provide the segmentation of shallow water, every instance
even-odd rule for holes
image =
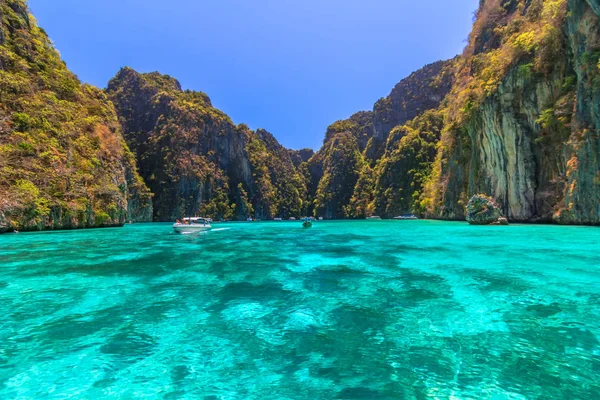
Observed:
[[[319,222],[310,230],[302,230],[300,222],[220,224],[209,234],[181,236],[172,234],[169,224],[142,224],[113,229],[9,235],[0,235],[0,399],[86,398],[231,399],[422,399],[426,398],[553,399],[600,399],[600,228],[541,226],[471,227],[465,224],[428,221],[355,222]]]

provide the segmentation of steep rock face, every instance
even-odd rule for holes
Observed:
[[[139,174],[137,168],[137,163],[133,154],[129,150],[125,155],[125,178],[128,184],[127,199],[128,220],[131,222],[151,222],[153,219],[152,194]]]
[[[400,153],[412,145],[406,142],[411,139],[416,146],[422,144],[425,136],[431,141],[430,132],[425,129],[421,138],[416,133],[401,146],[399,142],[406,132],[413,129],[404,125],[429,110],[438,108],[446,95],[450,91],[454,77],[456,59],[430,64],[402,80],[392,91],[388,97],[380,99],[374,106],[374,111],[356,113],[348,119],[338,121],[330,125],[326,132],[323,148],[302,167],[308,183],[309,198],[315,206],[315,214],[325,209],[327,218],[360,218],[377,213],[387,217],[400,210],[409,210],[415,202],[412,196],[421,190],[421,183],[417,183],[412,189],[399,193],[407,184],[411,186],[410,177],[403,176],[410,171],[411,177],[416,170],[419,177],[429,168],[434,155],[423,156],[435,151],[435,142],[427,143],[428,150],[419,149],[413,152],[414,157],[401,158]],[[335,165],[336,162],[348,162],[344,156],[331,160],[328,155],[337,154],[331,151],[332,141],[337,138],[336,143],[347,148],[352,141],[357,147],[359,159],[352,162],[351,166],[345,169],[344,165]],[[333,188],[327,174],[328,169],[340,172],[339,181],[343,181],[345,186]],[[394,152],[394,162],[389,162],[392,152]],[[347,175],[342,180],[343,170]]]
[[[322,152],[322,176],[319,181],[314,206],[316,214],[328,219],[347,217],[348,213],[346,208],[349,204],[353,193],[354,188],[359,178],[363,163],[363,160],[355,137],[350,132],[344,132],[334,135],[331,139],[320,152]]]
[[[0,198],[1,230],[28,230],[65,229],[123,225],[128,219],[143,220],[151,211],[150,194],[137,173],[135,161],[123,139],[113,106],[99,89],[81,83],[66,67],[43,30],[39,28],[22,0],[5,0],[0,3],[1,28],[0,33]]]
[[[208,205],[211,199],[224,196],[228,204],[230,195],[230,175],[233,190],[242,181],[249,182],[251,178],[251,166],[244,154],[246,129],[238,129],[226,115],[213,108],[207,96],[203,93],[183,92],[179,83],[171,77],[155,73],[141,74],[129,68],[123,68],[109,83],[107,92],[116,107],[126,140],[136,155],[142,176],[154,195],[154,219],[160,221],[172,221],[183,216],[199,214],[202,204]],[[217,217],[230,217],[227,203],[214,206],[224,213]]]
[[[564,199],[555,212],[555,218],[559,223],[576,224],[600,224],[600,63],[600,0],[568,0],[569,12],[565,26],[569,36],[569,46],[574,59],[574,67],[577,77],[577,93],[569,151],[571,157],[567,163],[567,183]]]
[[[154,194],[154,219],[160,221],[171,221],[182,216],[201,214],[215,218],[231,218],[244,219],[250,216],[258,218],[271,218],[277,213],[300,215],[302,184],[295,180],[303,178],[297,172],[287,151],[266,131],[253,132],[244,125],[235,126],[227,115],[213,107],[207,95],[201,92],[183,91],[179,83],[171,77],[157,73],[141,74],[129,68],[124,68],[109,83],[107,92],[117,109],[126,139],[137,156],[142,176]],[[297,184],[297,192],[288,187]]]
[[[440,61],[430,64],[415,72],[397,84],[388,96],[379,100],[374,107],[372,124],[373,128],[372,140],[365,155],[372,159],[377,159],[382,156],[388,136],[392,129],[399,125],[403,125],[428,110],[438,108],[445,97],[450,91],[454,82],[455,75],[454,66],[456,60]]]
[[[437,175],[432,178],[437,188],[433,201],[435,208],[434,216],[451,219],[465,219],[465,204],[470,196],[482,192],[491,194],[499,203],[504,213],[512,220],[597,224],[599,220],[600,188],[598,184],[598,79],[599,40],[598,15],[593,10],[593,4],[584,0],[557,0],[551,1],[514,2],[500,6],[492,1],[483,4],[458,75],[459,81],[448,98],[447,123],[438,158]],[[478,54],[475,49],[482,44],[482,26],[495,25],[481,19],[496,15],[495,32],[509,32]],[[499,11],[497,7],[509,7]]]
[[[246,147],[252,167],[253,175],[253,182],[251,186],[256,194],[251,195],[255,200],[255,216],[259,218],[267,218],[280,217],[287,218],[306,214],[306,186],[303,175],[299,173],[291,159],[289,150],[280,145],[273,135],[262,129],[258,129],[254,135],[250,135],[249,143]]]
[[[328,127],[325,135],[324,142],[325,145],[337,134],[345,132],[349,132],[354,138],[361,152],[363,152],[369,145],[369,143],[374,133],[373,123],[374,113],[370,111],[364,111],[353,114],[349,119],[337,121]]]
[[[508,75],[498,89],[497,94],[487,99],[464,127],[458,128],[454,150],[443,172],[449,174],[443,216],[452,219],[464,219],[464,206],[469,196],[478,193],[491,193],[501,205],[504,212],[511,220],[529,221],[533,219],[548,220],[552,218],[553,210],[560,192],[564,187],[565,156],[563,144],[569,137],[556,138],[550,136],[562,134],[554,129],[546,136],[543,128],[540,124],[540,117],[549,105],[556,105],[561,97],[566,104],[572,104],[569,98],[573,93],[562,94],[565,79],[564,69],[547,80],[527,82],[515,70]]]
[[[314,214],[314,203],[320,183],[324,173],[323,163],[325,158],[323,148],[313,155],[308,161],[301,164],[299,168],[300,172],[303,174],[307,187],[307,192],[308,214]]]
[[[424,205],[421,205],[421,197],[424,186],[431,172],[432,165],[437,153],[437,146],[443,126],[443,114],[437,110],[430,110],[422,114],[406,124],[393,129],[387,140],[385,154],[376,166],[374,172],[375,180],[373,190],[373,213],[383,217],[391,217],[411,213],[422,213]]]
[[[2,211],[0,211],[0,233],[4,233],[8,231],[10,228],[11,227],[9,222]]]

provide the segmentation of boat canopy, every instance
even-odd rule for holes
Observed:
[[[199,217],[193,217],[189,218],[183,218],[182,221],[193,223],[209,223],[211,220],[209,218]]]

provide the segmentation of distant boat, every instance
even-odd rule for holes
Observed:
[[[317,218],[320,220],[318,221],[322,221],[325,219],[322,217]]]
[[[274,218],[274,221],[283,221],[283,219],[281,218]]]
[[[311,218],[303,218],[302,220],[303,222],[302,226],[306,229],[311,228],[313,224]]]
[[[213,228],[210,224],[209,219],[201,217],[195,217],[193,218],[185,218],[180,222],[176,222],[173,226],[174,232],[182,234],[197,233],[211,230]]]
[[[247,222],[253,222],[253,221],[252,217],[248,217],[247,220]]]
[[[418,220],[419,218],[412,214],[405,214],[407,215],[398,216],[393,219],[395,220]]]
[[[368,217],[365,219],[370,220],[381,220],[383,219],[379,216],[370,216],[372,217]]]
[[[297,219],[294,217],[290,217],[289,219],[290,221],[294,221]]]

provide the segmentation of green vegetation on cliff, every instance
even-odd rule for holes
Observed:
[[[362,217],[375,214],[387,217],[402,213],[412,212],[436,218],[464,219],[467,202],[474,194],[485,193],[496,199],[504,214],[513,220],[600,224],[600,63],[600,4],[595,0],[482,0],[465,53],[450,62],[433,64],[418,71],[398,84],[389,96],[378,101],[373,112],[358,114],[347,120],[335,122],[327,131],[324,148],[304,165],[304,170],[320,209],[334,210],[333,217]],[[331,179],[328,170],[343,171],[343,166],[331,167],[337,159],[330,159],[332,138],[344,131],[358,143],[361,158],[336,179],[346,185],[334,191],[335,196],[324,195]]]
[[[467,202],[477,193],[493,197],[504,215],[513,220],[600,224],[600,3],[596,0],[482,0],[464,53],[453,60],[431,63],[399,82],[387,97],[378,100],[371,111],[360,112],[329,125],[320,151],[284,149],[270,133],[234,124],[228,116],[214,107],[206,93],[183,90],[177,79],[156,73],[143,74],[125,67],[110,81],[106,92],[81,83],[66,67],[21,0],[0,1],[0,229],[51,229],[122,225],[127,219],[169,221],[188,215],[243,219],[315,215],[327,218],[364,218],[371,215],[390,217],[408,212],[443,219],[464,219]]]
[[[129,219],[144,220],[151,214],[150,195],[145,185],[136,172],[136,162],[123,139],[114,108],[102,91],[89,85],[82,85],[75,75],[69,71],[45,33],[30,14],[24,0],[2,0],[0,7],[0,230],[33,230],[122,225]]]
[[[443,117],[439,111],[430,110],[422,114],[406,124],[393,129],[388,139],[386,152],[378,164],[376,170],[377,179],[374,194],[374,209],[376,214],[390,216],[414,213],[422,214],[426,205],[422,203],[422,192],[425,184],[429,178],[437,152],[437,146],[443,126]]]
[[[444,104],[445,125],[437,161],[423,202],[428,205],[430,216],[448,218],[464,218],[466,201],[474,194],[485,193],[496,199],[506,215],[513,220],[533,220],[596,224],[600,223],[600,186],[597,178],[600,119],[594,110],[598,110],[598,63],[600,46],[597,2],[589,0],[556,0],[508,1],[488,0],[482,3],[467,47],[459,62],[456,83]]]
[[[213,108],[208,97],[202,93],[181,90],[180,84],[174,78],[156,73],[140,74],[128,68],[124,68],[109,82],[107,93],[117,109],[126,140],[137,157],[141,174],[154,195],[154,216],[157,220],[170,221],[183,216],[197,214],[201,206],[216,213],[215,218],[230,217],[229,192],[229,177],[219,166],[220,156],[210,147],[210,143],[222,136],[231,141],[246,134],[241,129],[237,129],[227,115]]]
[[[349,132],[342,132],[333,136],[321,151],[323,174],[318,184],[314,202],[314,209],[316,214],[328,218],[338,218],[347,217],[345,208],[349,203],[351,199],[355,185],[358,180],[363,164],[363,160],[358,147],[355,137]]]
[[[455,60],[431,64],[412,74],[400,82],[387,97],[379,100],[374,106],[374,111],[356,113],[346,120],[337,121],[328,127],[322,149],[301,167],[306,175],[309,188],[309,197],[313,199],[314,212],[327,218],[362,218],[376,214],[387,218],[403,213],[421,211],[421,191],[435,157],[443,119],[439,112],[428,112],[438,107],[453,85]]]
[[[305,215],[307,206],[305,202],[306,196],[306,186],[303,175],[299,173],[292,161],[288,150],[281,146],[269,132],[261,129],[249,135],[249,141],[246,148],[252,168],[254,181],[256,189],[255,204],[255,215],[266,218],[298,216]]]
[[[209,217],[245,219],[249,216],[260,218],[272,218],[279,215],[284,217],[301,215],[306,190],[303,176],[297,170],[287,149],[283,148],[272,135],[263,130],[253,131],[243,124],[236,126],[227,115],[213,107],[207,94],[181,89],[179,82],[168,76],[155,73],[142,74],[125,67],[109,82],[107,93],[117,109],[126,139],[139,160],[140,172],[154,195],[154,219],[161,221],[170,221],[182,216],[201,214]]]

